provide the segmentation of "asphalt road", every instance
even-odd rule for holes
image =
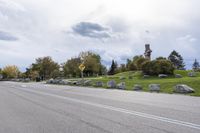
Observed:
[[[200,98],[180,95],[174,95],[151,93],[126,91],[116,90],[88,88],[65,86],[48,85],[40,83],[26,83],[4,82],[0,82],[0,133],[105,133],[181,133],[200,133]]]

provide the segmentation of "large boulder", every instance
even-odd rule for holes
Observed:
[[[107,87],[110,88],[116,88],[116,81],[114,80],[109,81],[107,83]]]
[[[160,92],[160,84],[150,84],[149,87],[149,91],[152,92]]]
[[[58,83],[62,80],[58,79],[54,79],[53,82],[53,84],[60,84]]]
[[[22,81],[25,82],[30,82],[30,78],[26,78]]]
[[[49,84],[53,84],[53,80],[55,79],[50,78],[52,79],[50,79],[45,83]]]
[[[68,81],[62,80],[61,81],[60,79],[59,84],[64,85],[68,85]]]
[[[73,85],[77,85],[77,81],[72,81],[71,84]]]
[[[151,76],[149,75],[143,75],[143,78],[149,78]]]
[[[175,74],[175,78],[181,78],[184,77],[180,74]]]
[[[121,89],[125,90],[126,88],[125,82],[120,82],[122,83],[117,84],[117,89]]]
[[[13,79],[10,81],[19,82],[19,79]]]
[[[158,77],[161,78],[165,78],[169,76],[165,74],[164,74],[159,74]]]
[[[136,91],[140,91],[144,88],[140,85],[136,84],[136,86],[135,84],[133,90]]]
[[[91,80],[88,80],[84,81],[83,85],[84,83],[84,86],[91,86],[92,85],[92,81]]]
[[[95,84],[96,87],[103,87],[104,83],[101,81],[97,81]]]
[[[76,81],[72,81],[74,82],[71,84],[75,85],[79,85],[77,86],[83,85],[84,81],[82,80],[78,80]]]
[[[50,84],[54,84],[67,85],[68,83],[69,82],[62,79],[54,79],[52,78],[50,79],[45,83]]]
[[[174,92],[177,93],[185,93],[183,94],[187,93],[191,93],[195,92],[194,89],[186,85],[182,84],[179,84],[174,87]]]
[[[68,85],[73,85],[73,82],[69,80],[67,82]]]
[[[197,73],[195,72],[189,72],[188,75],[190,77],[196,77]]]
[[[23,78],[19,78],[18,82],[23,82],[25,80]]]

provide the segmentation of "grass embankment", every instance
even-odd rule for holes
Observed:
[[[184,77],[182,78],[175,78],[174,76],[170,76],[166,78],[159,78],[155,76],[154,76],[147,78],[143,78],[141,72],[126,72],[117,74],[112,76],[108,76],[97,79],[92,79],[92,81],[97,82],[95,81],[100,81],[104,82],[104,88],[106,88],[106,83],[111,80],[115,80],[117,83],[124,82],[126,83],[126,90],[133,90],[133,86],[136,84],[138,84],[142,86],[144,91],[148,91],[148,88],[149,84],[160,84],[161,88],[161,90],[160,92],[173,94],[173,87],[178,84],[185,84],[191,87],[195,90],[195,93],[189,94],[190,95],[196,96],[200,96],[200,72],[199,74],[198,72],[196,77],[188,77],[188,73],[189,71],[177,70],[179,71],[175,71],[175,74],[180,74]],[[120,80],[120,77],[125,77],[125,79]],[[132,79],[128,78],[131,77],[132,77]]]

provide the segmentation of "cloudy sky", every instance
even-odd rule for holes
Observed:
[[[37,57],[50,56],[55,60],[60,63],[64,62],[71,57],[77,56],[79,52],[89,50],[96,52],[101,55],[104,63],[108,65],[112,59],[114,59],[121,63],[125,62],[127,58],[131,58],[135,55],[142,54],[144,53],[144,43],[150,43],[153,51],[152,56],[154,58],[158,56],[168,56],[172,50],[176,50],[184,57],[187,67],[189,68],[195,58],[200,61],[200,8],[199,10],[200,0],[0,0],[0,67],[13,64],[18,65],[22,71],[31,64]]]

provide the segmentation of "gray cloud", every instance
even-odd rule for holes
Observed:
[[[0,31],[0,40],[9,41],[14,41],[18,40],[18,38],[14,36],[7,32]]]
[[[126,58],[131,58],[135,55],[142,54],[144,53],[144,44],[148,42],[153,50],[152,57],[163,56],[167,57],[171,51],[175,49],[184,57],[187,67],[190,69],[195,57],[200,61],[199,47],[200,39],[200,30],[198,24],[200,23],[199,6],[199,1],[195,0],[178,0],[174,1],[172,0],[159,2],[155,0],[150,1],[146,0],[134,1],[115,1],[115,7],[112,0],[105,0],[101,1],[97,0],[89,1],[75,0],[71,1],[63,0],[58,1],[48,0],[40,0],[41,4],[34,0],[0,0],[0,42],[1,40],[0,51],[2,57],[0,60],[2,67],[5,65],[10,63],[18,65],[21,67],[27,66],[33,62],[35,58],[48,55],[53,57],[57,61],[61,63],[67,61],[65,60],[77,55],[80,51],[94,50],[101,55],[104,64],[109,66],[113,58],[120,64],[126,62]],[[144,32],[147,30],[151,31],[148,35]],[[16,45],[12,45],[14,40],[19,40],[14,42]],[[84,47],[80,47],[80,44],[84,44]],[[104,6],[99,8],[99,5],[103,5]],[[97,8],[94,12],[95,6]],[[29,53],[31,49],[32,54]]]
[[[101,39],[105,38],[109,38],[111,37],[110,32],[111,31],[107,28],[101,25],[96,23],[86,22],[81,22],[72,27],[73,32],[80,35],[84,37],[96,38]]]
[[[108,26],[112,27],[112,31],[115,32],[121,33],[128,32],[130,30],[130,26],[131,26],[126,20],[125,18],[121,17],[116,17],[108,16],[111,18],[108,18],[107,23]]]

